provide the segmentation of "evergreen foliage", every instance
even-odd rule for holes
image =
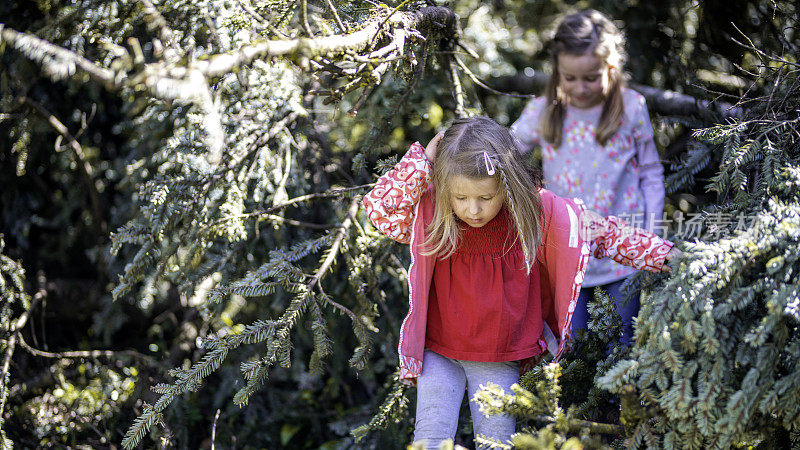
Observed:
[[[555,17],[571,7],[594,6],[623,21],[628,30],[634,81],[715,101],[720,93],[747,113],[729,124],[722,114],[653,107],[658,143],[669,166],[668,214],[703,206],[705,224],[740,215],[756,219],[728,239],[718,239],[743,221],[703,228],[702,242],[682,244],[688,258],[671,279],[642,278],[649,294],[633,349],[618,347],[619,327],[607,297],[598,296],[589,333],[576,344],[582,350],[526,374],[513,400],[491,390],[481,395],[489,410],[511,409],[528,429],[517,440],[525,448],[616,445],[625,436],[629,445],[669,446],[786,443],[797,425],[797,257],[797,119],[796,62],[788,56],[770,59],[769,54],[798,52],[790,21],[798,13],[791,2],[747,2],[721,14],[715,2],[654,2],[632,6],[607,1],[401,2],[114,0],[52,1],[0,4],[0,210],[0,281],[3,363],[0,387],[0,435],[4,448],[57,446],[124,447],[403,448],[410,437],[413,391],[400,383],[395,372],[397,333],[406,307],[407,252],[372,229],[359,209],[360,197],[414,140],[426,141],[454,116],[482,112],[506,124],[519,114],[523,100],[478,88],[502,76],[549,70],[543,43]],[[732,35],[747,45],[733,50],[727,45]],[[744,37],[721,19],[739,25]],[[469,426],[456,439],[469,438]]]
[[[687,254],[680,270],[652,295],[640,316],[636,345],[629,360],[622,362],[599,380],[599,385],[616,393],[633,385],[647,406],[658,409],[658,421],[641,420],[636,427],[654,434],[664,447],[719,448],[755,444],[780,448],[798,431],[798,379],[798,320],[797,249],[800,232],[800,198],[797,191],[800,156],[798,118],[797,64],[762,52],[764,95],[749,100],[745,118],[697,131],[695,137],[715,147],[722,153],[720,171],[707,186],[718,195],[721,205],[707,211],[706,217],[728,219],[708,222],[701,241],[683,244]],[[753,219],[743,230],[736,218],[742,216]],[[721,230],[731,237],[720,239]]]
[[[3,254],[5,244],[2,233],[0,236],[0,297],[4,301],[0,307],[0,329],[3,346],[3,355],[0,376],[0,447],[4,450],[13,448],[13,442],[7,436],[5,424],[5,412],[8,399],[10,378],[11,377],[10,366],[16,343],[16,334],[26,321],[28,311],[31,307],[31,298],[26,292],[24,283],[25,277],[25,271],[18,262]],[[15,314],[21,310],[22,314]]]

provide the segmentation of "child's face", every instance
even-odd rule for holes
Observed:
[[[603,101],[608,82],[609,67],[605,62],[593,54],[576,55],[562,52],[558,54],[559,86],[572,106],[583,109],[590,108],[599,104]]]
[[[504,195],[500,188],[496,179],[492,177],[480,179],[474,179],[462,176],[457,176],[450,182],[451,192],[450,200],[452,208],[458,218],[470,226],[477,228],[484,226],[496,216],[504,204]]]

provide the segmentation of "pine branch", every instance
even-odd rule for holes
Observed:
[[[365,437],[372,431],[384,429],[390,420],[398,420],[398,417],[406,411],[408,407],[408,400],[406,396],[409,387],[400,380],[399,372],[396,372],[391,380],[391,386],[388,395],[378,409],[378,412],[371,418],[370,422],[351,430],[350,433],[354,438],[356,443],[360,442]]]

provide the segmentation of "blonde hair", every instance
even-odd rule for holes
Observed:
[[[567,100],[559,85],[560,79],[558,55],[564,53],[580,56],[591,53],[609,65],[609,83],[604,96],[603,106],[596,132],[596,141],[602,146],[621,128],[624,112],[622,89],[625,84],[622,69],[625,59],[623,35],[610,19],[596,10],[588,9],[565,17],[558,26],[552,44],[553,73],[550,78],[545,89],[546,104],[540,120],[540,135],[548,142],[558,147],[561,143]]]
[[[501,191],[516,228],[526,262],[526,269],[530,270],[542,239],[543,214],[541,200],[538,192],[541,185],[541,178],[524,163],[516,142],[508,130],[487,117],[480,116],[466,119],[457,119],[446,131],[438,146],[433,167],[433,181],[436,188],[434,217],[428,228],[424,254],[435,254],[442,258],[450,256],[458,246],[460,234],[457,218],[451,206],[452,181],[454,177],[461,176],[476,180],[495,178],[501,187]],[[488,158],[495,169],[494,174],[490,176]]]

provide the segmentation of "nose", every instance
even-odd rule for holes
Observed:
[[[468,209],[469,213],[473,216],[475,216],[481,212],[481,207],[479,202],[475,200],[474,200],[469,203],[469,207]]]

